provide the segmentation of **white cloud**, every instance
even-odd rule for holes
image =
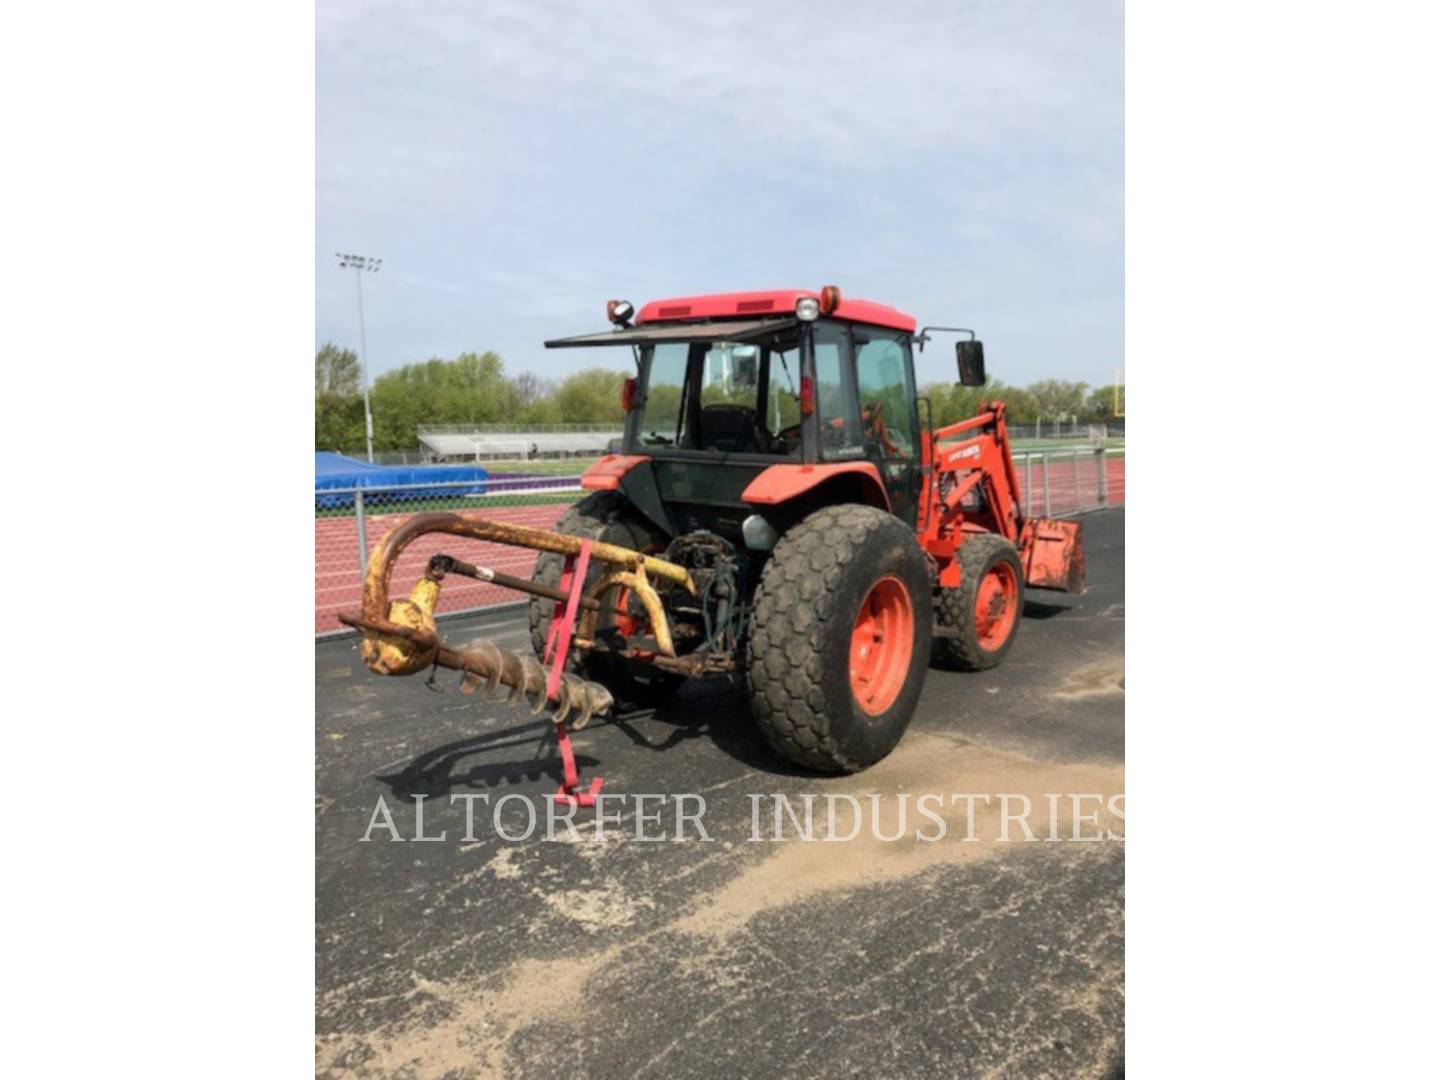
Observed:
[[[604,298],[621,289],[637,299],[698,290],[834,281],[903,307],[977,305],[1028,296],[1041,305],[1108,288],[1116,315],[1113,340],[1120,349],[1123,27],[1118,3],[1085,1],[788,5],[752,2],[717,5],[320,0],[317,10],[317,241],[322,254],[338,247],[385,254],[387,273],[404,274],[430,297],[408,314],[376,308],[376,319],[394,318],[392,343],[430,335],[435,353],[490,346],[550,372],[560,362],[536,349],[542,336],[586,327]],[[320,338],[343,335],[352,317],[342,301],[317,303]],[[387,353],[384,325],[372,336],[379,369],[412,357]]]
[[[715,5],[635,4],[386,3],[322,0],[318,7],[321,55],[380,83],[401,102],[436,104],[439,88],[455,107],[527,106],[582,115],[601,123],[622,117],[681,141],[763,143],[789,154],[820,153],[833,160],[861,163],[879,153],[935,146],[982,149],[1031,145],[1064,146],[1081,153],[1097,139],[1113,147],[1121,120],[1112,106],[1121,82],[1121,26],[1110,4],[1059,2],[957,4],[915,3],[815,7],[763,3]]]

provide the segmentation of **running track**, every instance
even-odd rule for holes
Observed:
[[[316,633],[343,629],[336,617],[337,612],[359,610],[361,574],[355,523],[352,517],[318,518],[315,523]],[[402,555],[392,579],[397,597],[404,595],[422,574],[430,556],[442,550],[474,563],[517,576],[528,577],[532,573],[536,552],[521,548],[433,535],[416,540]],[[1068,459],[1050,461],[1048,471],[1052,516],[1098,505],[1095,470],[1089,459],[1082,457],[1077,470]],[[439,612],[448,612],[519,600],[521,594],[451,574],[442,585]],[[541,528],[552,528],[568,507],[564,503],[532,506],[485,506],[486,517]],[[411,515],[403,512],[365,515],[366,539],[371,550],[383,536]],[[1110,505],[1124,503],[1124,456],[1116,456],[1106,459]],[[1039,462],[1030,471],[1036,484],[1033,514],[1044,514]],[[1023,462],[1016,462],[1021,482],[1022,507],[1028,472]]]

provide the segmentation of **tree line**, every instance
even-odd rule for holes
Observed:
[[[557,381],[542,378],[530,371],[509,377],[499,354],[489,351],[404,365],[375,378],[370,391],[376,451],[412,450],[418,445],[417,427],[422,424],[612,424],[618,429],[623,418],[619,397],[625,373],[604,368],[585,368]],[[1111,386],[1092,390],[1086,383],[1044,379],[1021,389],[992,380],[982,389],[935,382],[920,389],[930,400],[936,426],[973,416],[982,400],[1004,400],[1011,422],[1106,419],[1114,415],[1115,393]],[[365,446],[364,411],[359,363],[355,352],[327,343],[317,351],[315,361],[315,403],[316,449],[354,450]],[[1119,403],[1123,412],[1123,386]]]
[[[981,402],[1002,400],[1006,405],[1006,419],[1018,425],[1057,421],[1082,423],[1107,420],[1123,415],[1125,402],[1124,385],[1092,388],[1086,382],[1049,379],[1035,382],[1023,387],[1011,386],[992,378],[982,387],[966,387],[959,384],[931,383],[921,387],[919,394],[930,399],[936,427],[975,416]]]

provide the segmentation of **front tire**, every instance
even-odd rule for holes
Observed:
[[[969,671],[987,670],[1001,663],[1012,646],[1019,624],[1024,602],[1024,572],[1015,546],[1000,535],[988,533],[974,536],[961,545],[956,556],[961,568],[961,586],[940,589],[936,611],[938,624],[953,631],[953,636],[940,636],[935,638],[935,659],[940,666]]]
[[[885,511],[873,507],[847,504],[818,510],[790,529],[780,540],[765,567],[755,595],[747,676],[753,712],[768,743],[794,763],[825,772],[857,772],[882,759],[895,748],[911,720],[925,677],[931,644],[933,611],[928,570],[913,530]]]

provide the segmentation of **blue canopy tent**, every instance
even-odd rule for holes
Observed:
[[[485,494],[488,471],[480,466],[381,466],[332,452],[315,452],[315,482],[317,507],[335,508],[353,503],[353,489],[379,489],[374,496],[367,495],[367,499],[403,500]],[[321,495],[322,491],[339,489],[345,494]],[[443,487],[426,487],[427,483],[451,485]]]

